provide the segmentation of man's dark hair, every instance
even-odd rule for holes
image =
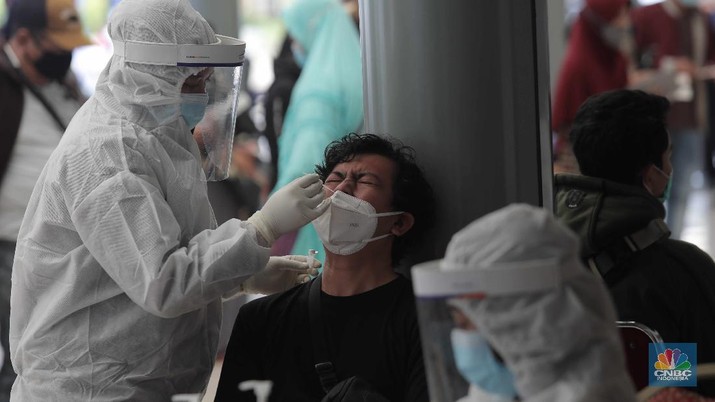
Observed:
[[[666,98],[636,90],[623,90],[605,92],[591,97],[578,109],[570,134],[570,140],[582,174],[631,185],[640,185],[642,169],[652,163],[662,169],[662,155],[666,150],[669,143],[665,120],[670,103]]]
[[[316,166],[316,171],[324,182],[338,163],[348,162],[359,155],[374,154],[383,156],[395,162],[396,168],[393,183],[393,196],[392,205],[397,210],[411,213],[414,217],[414,224],[412,228],[401,236],[395,238],[391,256],[393,267],[399,262],[433,225],[434,221],[435,200],[433,190],[415,160],[414,149],[393,138],[387,138],[372,134],[362,134],[350,133],[344,137],[329,144],[325,151],[323,164]]]

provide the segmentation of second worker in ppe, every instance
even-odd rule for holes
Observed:
[[[515,400],[534,402],[618,402],[635,401],[635,391],[627,371],[620,338],[617,331],[615,310],[604,285],[579,262],[579,239],[546,210],[523,204],[513,204],[478,219],[455,234],[450,241],[444,259],[416,265],[412,271],[432,400],[468,402],[505,402]],[[451,395],[463,380],[455,381],[455,372],[470,385],[466,397]]]
[[[306,263],[296,258],[269,258],[271,243],[281,234],[295,230],[320,215],[323,196],[318,175],[302,176],[272,196],[263,208],[246,222],[233,219],[217,227],[207,196],[206,173],[219,178],[221,158],[213,159],[207,143],[217,138],[203,134],[201,148],[192,136],[192,129],[202,115],[202,107],[218,95],[206,89],[224,83],[210,64],[214,57],[222,64],[240,65],[240,41],[215,35],[207,22],[184,0],[123,0],[114,10],[107,28],[116,52],[101,74],[94,94],[77,113],[38,180],[19,234],[12,278],[10,353],[17,376],[11,400],[107,401],[112,400],[166,401],[174,394],[203,392],[214,363],[221,320],[221,298],[241,290],[267,293],[285,289],[294,283],[298,274],[310,272]],[[205,108],[206,116],[230,109],[230,100],[220,109]],[[184,63],[176,58],[187,53],[198,55]],[[201,62],[202,55],[209,55],[208,62]]]

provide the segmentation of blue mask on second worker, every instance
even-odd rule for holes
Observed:
[[[497,360],[487,341],[478,331],[454,328],[451,334],[452,345],[455,361],[458,370],[469,383],[485,392],[508,398],[514,398],[516,394],[513,375],[502,363]]]
[[[189,127],[193,128],[203,119],[208,101],[208,94],[204,93],[181,93],[181,114]]]

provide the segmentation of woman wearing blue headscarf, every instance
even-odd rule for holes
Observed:
[[[279,138],[278,178],[275,190],[280,188],[305,173],[314,171],[315,165],[322,162],[324,150],[330,142],[359,129],[363,121],[362,84],[362,68],[360,54],[359,35],[355,24],[341,4],[335,0],[296,0],[291,7],[285,10],[283,16],[286,27],[294,42],[292,50],[296,60],[303,68],[292,94],[281,136]],[[322,244],[311,224],[300,229],[293,248],[299,254],[304,254],[310,249],[322,250]]]

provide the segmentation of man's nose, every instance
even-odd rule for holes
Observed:
[[[351,178],[344,178],[334,189],[334,191],[342,191],[342,192],[347,194],[352,195],[352,194],[354,190],[355,180]]]

